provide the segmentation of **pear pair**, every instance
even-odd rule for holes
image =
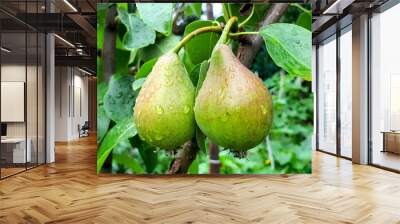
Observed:
[[[271,96],[261,80],[239,62],[228,45],[218,44],[212,55],[206,77],[195,100],[195,89],[183,64],[176,53],[168,53],[160,57],[145,82],[136,101],[134,117],[139,135],[150,144],[168,150],[173,150],[194,137],[197,124],[203,133],[213,142],[223,147],[236,151],[247,150],[262,142],[268,133],[272,123],[272,103]]]

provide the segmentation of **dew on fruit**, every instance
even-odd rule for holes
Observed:
[[[267,113],[267,110],[264,105],[259,106],[261,107],[261,110],[264,115],[268,114]]]
[[[186,114],[190,112],[190,108],[188,106],[184,106],[183,112]]]
[[[164,111],[162,107],[163,106],[158,105],[156,109],[157,110],[157,114],[161,115],[161,113],[162,115]]]
[[[168,78],[165,79],[165,84],[166,86],[170,86],[172,84],[172,80]]]
[[[225,95],[225,91],[222,89],[220,89],[219,94],[219,96],[221,99],[224,98]]]

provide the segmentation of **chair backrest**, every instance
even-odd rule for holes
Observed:
[[[85,121],[84,125],[81,127],[84,128],[89,129],[90,128],[90,124],[89,121]]]

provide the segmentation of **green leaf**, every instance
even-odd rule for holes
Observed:
[[[206,147],[206,137],[202,132],[198,126],[196,126],[196,141],[199,148],[202,152],[207,152]]]
[[[201,63],[199,74],[199,79],[197,83],[196,90],[196,97],[198,93],[199,92],[204,81],[206,77],[209,65],[208,61],[205,61]]]
[[[188,174],[198,174],[199,168],[199,155],[197,155],[195,160],[191,163],[188,169]]]
[[[122,50],[117,48],[115,50],[115,73],[128,73],[129,69],[128,65],[130,60],[131,52],[131,51]]]
[[[126,152],[125,152],[121,154],[113,154],[113,160],[117,162],[119,164],[123,165],[133,171],[134,174],[142,174],[146,172],[144,170],[137,161],[133,158],[129,157],[131,155]]]
[[[97,3],[97,11],[104,10],[105,10],[112,6],[114,3]]]
[[[185,56],[189,57],[191,62],[195,65],[199,64],[205,60],[209,59],[215,45],[219,39],[220,35],[219,33],[211,32],[207,32],[198,35],[194,37],[184,46],[185,50]],[[184,36],[199,28],[207,26],[212,26],[213,22],[208,20],[206,21],[199,20],[193,22],[186,26],[184,33]]]
[[[194,16],[200,18],[202,11],[202,3],[185,3],[184,8],[184,13],[185,17]]]
[[[97,110],[97,143],[100,143],[107,131],[109,127],[110,121],[105,112],[104,107],[103,105],[98,105]]]
[[[276,64],[291,74],[296,75],[306,80],[311,80],[311,32],[297,25],[284,23],[276,23],[267,26],[261,29],[260,34],[264,39],[268,53]]]
[[[151,71],[155,63],[157,62],[158,58],[154,58],[152,59],[147,61],[142,65],[138,71],[135,76],[136,79],[146,78]]]
[[[192,71],[193,69],[196,65],[191,62],[191,60],[187,54],[186,54],[184,49],[179,52],[179,53],[181,57],[181,61],[182,60],[187,71]]]
[[[142,50],[142,58],[145,62],[151,59],[156,58],[166,53],[170,50],[173,49],[180,40],[180,37],[175,35],[171,35],[171,36],[165,38],[159,41],[155,44],[149,46],[143,49]]]
[[[143,22],[140,18],[137,17],[133,14],[128,13],[127,10],[122,9],[118,7],[118,14],[121,21],[125,26],[127,30],[122,40],[123,45],[126,49],[131,50],[145,47],[151,44],[155,43],[156,34],[154,30]]]
[[[231,16],[229,7],[229,3],[223,3],[222,6],[223,16],[225,20],[225,22],[227,22]]]
[[[312,17],[311,12],[303,12],[298,18],[296,22],[296,24],[307,29],[311,31]]]
[[[142,159],[145,165],[147,174],[148,173],[152,173],[157,165],[158,161],[157,153],[155,151],[156,149],[152,146],[145,142],[140,139],[138,135],[134,137],[129,139],[130,142],[132,146],[137,148]]]
[[[117,9],[129,10],[128,9],[128,3],[117,3]]]
[[[107,83],[103,82],[98,82],[97,85],[97,103],[99,104],[103,104],[103,100],[108,88],[108,87]]]
[[[112,160],[118,164],[123,166],[129,169],[134,173],[137,174],[142,174],[146,172],[144,170],[135,157],[135,155],[131,153],[132,146],[131,145],[128,139],[126,139],[120,143],[116,146],[112,152]]]
[[[171,33],[172,27],[172,15],[174,3],[137,3],[136,5],[140,16],[144,22],[145,23],[152,28],[157,31],[164,34],[164,35],[168,35]]]
[[[136,127],[131,117],[128,118],[118,123],[112,128],[110,130],[105,136],[98,150],[97,155],[97,173],[99,173],[106,159],[113,149],[115,147],[121,142],[126,139],[130,138],[136,135],[137,133]]]
[[[106,4],[99,3],[97,6],[97,47],[98,49],[102,49],[103,47],[104,31],[105,27],[105,22],[106,12],[107,7],[104,7]]]
[[[141,79],[137,79],[132,83],[132,87],[133,91],[139,91],[137,90],[141,89],[142,86],[146,79],[147,78],[139,78]]]
[[[199,77],[200,68],[201,64],[198,64],[189,72],[189,76],[194,86],[197,86],[197,84]]]
[[[139,50],[140,49],[137,49],[127,50],[122,42],[122,38],[123,38],[126,32],[126,28],[121,24],[121,25],[117,27],[118,30],[120,26],[121,28],[121,30],[118,31],[118,33],[122,33],[121,35],[117,35],[116,38],[116,44],[115,46],[116,50],[119,50],[123,52],[130,52],[128,53],[123,53],[120,55],[125,54],[125,55],[123,56],[127,58],[121,58],[122,61],[123,59],[123,63],[121,63],[117,61],[114,63],[126,64],[128,65],[134,62],[135,59]],[[116,60],[121,60],[117,57],[119,57],[118,52],[116,52]],[[122,30],[123,27],[123,31],[120,31]],[[119,69],[117,68],[116,68],[117,70]]]
[[[134,80],[133,76],[129,76],[117,74],[113,75],[110,81],[109,88],[106,93],[104,97],[104,106],[107,116],[113,120],[118,122],[127,118],[128,117],[132,117],[132,113],[135,100],[135,95],[132,89],[132,84]]]
[[[207,71],[208,71],[209,63],[208,61],[203,61],[200,65],[199,71],[197,84],[196,89],[196,97],[200,90],[203,83],[206,77]],[[205,144],[206,138],[205,136],[199,128],[199,127],[196,126],[196,140],[197,144],[201,151],[206,152],[206,146]]]
[[[96,72],[97,80],[98,82],[102,82],[104,80],[103,69],[103,62],[102,57],[98,56],[97,57],[97,68]]]

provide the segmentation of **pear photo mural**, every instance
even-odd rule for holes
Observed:
[[[313,95],[311,89],[311,8],[310,4],[186,3],[98,3],[97,8],[98,55],[97,60],[97,140],[98,144],[97,159],[97,172],[129,174],[270,174],[311,173],[311,145],[313,130]]]

